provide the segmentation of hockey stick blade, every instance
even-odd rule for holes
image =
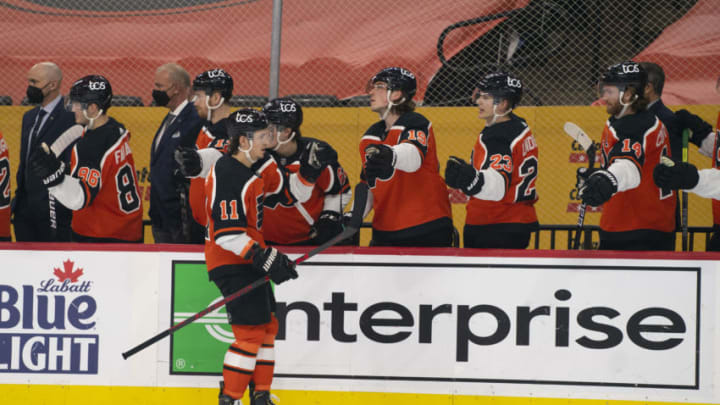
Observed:
[[[121,356],[126,359],[187,325],[204,316],[214,310],[270,281],[269,275],[265,275],[230,295],[188,318],[182,322],[169,328],[125,352]],[[367,200],[368,191],[368,187],[366,183],[361,183],[356,186],[355,193],[355,199],[350,223],[342,232],[325,243],[312,250],[294,261],[296,265],[301,263],[341,241],[346,239],[358,231],[362,224],[363,216]]]
[[[587,152],[593,144],[592,140],[577,124],[570,122],[565,122],[564,127],[564,131],[571,137]]]
[[[74,125],[61,134],[53,143],[50,148],[57,157],[61,156],[67,147],[73,144],[76,140],[82,136],[84,128],[80,125]]]

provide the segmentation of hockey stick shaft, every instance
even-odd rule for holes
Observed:
[[[682,214],[681,212],[682,218],[681,217],[682,225],[682,237],[681,241],[682,245],[682,251],[689,251],[688,236],[688,195],[687,191],[683,190],[682,193],[682,208],[681,206]],[[683,132],[682,143],[682,162],[687,163],[688,161],[688,150],[689,130],[685,129]]]
[[[270,281],[269,275],[265,275],[239,290],[179,323],[171,327],[121,354],[125,359],[144,349],[220,307],[246,294],[260,286]],[[325,243],[313,249],[295,260],[295,265],[300,264],[312,257],[343,240],[348,238],[358,231],[362,223],[364,210],[367,199],[368,188],[366,183],[361,183],[356,186],[355,202],[351,217],[351,223],[342,232]]]
[[[587,207],[585,203],[581,203],[579,207],[578,214],[578,218],[576,231],[573,242],[573,249],[576,250],[580,249],[580,242],[581,236],[584,226],[584,221]],[[588,156],[589,168],[591,170],[594,168],[596,149],[593,143],[587,150],[586,152]]]

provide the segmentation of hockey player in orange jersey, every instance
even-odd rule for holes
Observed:
[[[231,114],[228,132],[230,142],[227,153],[218,159],[212,167],[205,183],[208,220],[205,253],[209,279],[214,282],[225,297],[232,294],[266,274],[277,284],[298,277],[294,264],[287,256],[273,248],[266,247],[262,234],[263,218],[263,202],[267,192],[265,178],[258,173],[268,160],[267,149],[274,146],[275,138],[263,113],[253,109],[242,109]],[[229,321],[235,338],[225,355],[223,365],[223,378],[219,398],[219,405],[232,405],[238,403],[250,383],[255,383],[251,403],[257,405],[274,405],[270,395],[275,359],[274,349],[275,337],[278,330],[278,321],[274,314],[275,302],[273,290],[269,284],[264,285],[226,304]]]
[[[390,67],[379,71],[370,81],[366,90],[370,97],[370,109],[380,116],[380,120],[368,128],[360,141],[359,150],[363,167],[361,178],[371,189],[365,211],[374,210],[371,246],[381,246],[450,247],[453,241],[453,231],[452,216],[447,189],[440,174],[436,148],[436,140],[432,125],[424,116],[414,111],[415,105],[412,99],[417,91],[416,77],[409,70],[399,67]]]
[[[601,97],[607,102],[606,109],[610,116],[602,133],[601,146],[604,167],[594,170],[580,169],[578,173],[578,190],[582,201],[591,206],[603,206],[600,223],[600,250],[674,250],[674,240],[676,199],[674,191],[657,187],[653,180],[653,170],[663,155],[670,156],[669,135],[661,121],[646,108],[648,103],[644,91],[647,81],[647,74],[638,63],[627,61],[609,67],[600,80],[599,89]]]
[[[130,133],[123,125],[107,115],[112,99],[112,89],[108,79],[99,75],[90,75],[77,80],[70,89],[68,108],[75,113],[76,123],[85,126],[82,136],[73,147],[68,174],[63,162],[43,143],[32,153],[31,167],[56,199],[65,206],[74,211],[72,221],[72,240],[78,242],[142,242],[142,202],[138,188],[133,156],[129,143]]]
[[[445,181],[450,187],[459,189],[470,197],[467,207],[466,223],[464,229],[464,247],[477,248],[507,248],[524,249],[528,246],[531,233],[539,227],[534,205],[538,199],[536,184],[538,173],[538,148],[533,135],[525,120],[512,112],[522,97],[523,85],[520,79],[503,72],[487,74],[476,85],[473,99],[479,110],[479,118],[486,121],[486,125],[478,137],[471,155],[471,164],[453,156],[448,160],[445,173]]]

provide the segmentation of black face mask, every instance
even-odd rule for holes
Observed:
[[[165,106],[169,103],[170,99],[166,91],[157,90],[153,90],[152,93],[152,97],[155,102],[157,106]]]
[[[28,86],[26,91],[26,95],[29,103],[32,104],[39,104],[43,101],[44,97],[43,92],[42,94],[42,89],[34,86]]]

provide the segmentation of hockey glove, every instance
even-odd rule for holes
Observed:
[[[295,269],[295,264],[286,255],[274,248],[268,247],[264,249],[255,244],[251,250],[250,254],[253,261],[253,267],[269,275],[270,279],[276,284],[280,284],[285,281],[297,278],[298,274]]]
[[[689,129],[692,133],[689,140],[700,148],[704,139],[713,132],[711,125],[703,120],[698,116],[693,114],[683,108],[674,113],[682,129]]]
[[[45,186],[50,187],[56,186],[62,182],[65,176],[65,163],[56,157],[53,153],[44,142],[35,151],[31,157],[30,166],[34,174],[40,178]]]
[[[312,141],[307,143],[300,156],[300,174],[303,178],[312,183],[315,183],[322,173],[325,167],[337,161],[338,157],[336,151],[326,144],[318,142]]]
[[[582,186],[579,190],[579,195],[583,203],[588,205],[597,207],[607,202],[618,189],[618,184],[617,180],[613,174],[606,170],[596,170],[587,178]]]
[[[179,146],[174,152],[174,158],[179,168],[180,173],[185,177],[196,177],[202,171],[202,162],[197,150],[193,147],[185,147]]]
[[[343,231],[343,219],[340,213],[335,211],[326,210],[321,212],[319,218],[315,223],[313,232],[315,235],[315,243],[322,244],[326,242]]]
[[[671,189],[690,189],[695,187],[699,181],[699,174],[697,169],[694,165],[684,162],[676,162],[674,165],[670,166],[663,164],[658,164],[653,171],[653,178],[656,185],[661,188],[666,190]]]
[[[391,178],[394,171],[396,160],[396,155],[394,150],[389,146],[382,144],[373,144],[365,147],[365,152],[366,160],[364,169],[368,178],[372,178],[385,180]]]
[[[469,196],[473,196],[477,194],[481,191],[484,184],[484,174],[476,170],[472,165],[457,157],[451,156],[447,161],[445,173],[445,182],[449,187],[459,189]]]
[[[576,174],[576,189],[579,190],[583,188],[588,178],[594,173],[602,169],[581,167],[577,169]]]

